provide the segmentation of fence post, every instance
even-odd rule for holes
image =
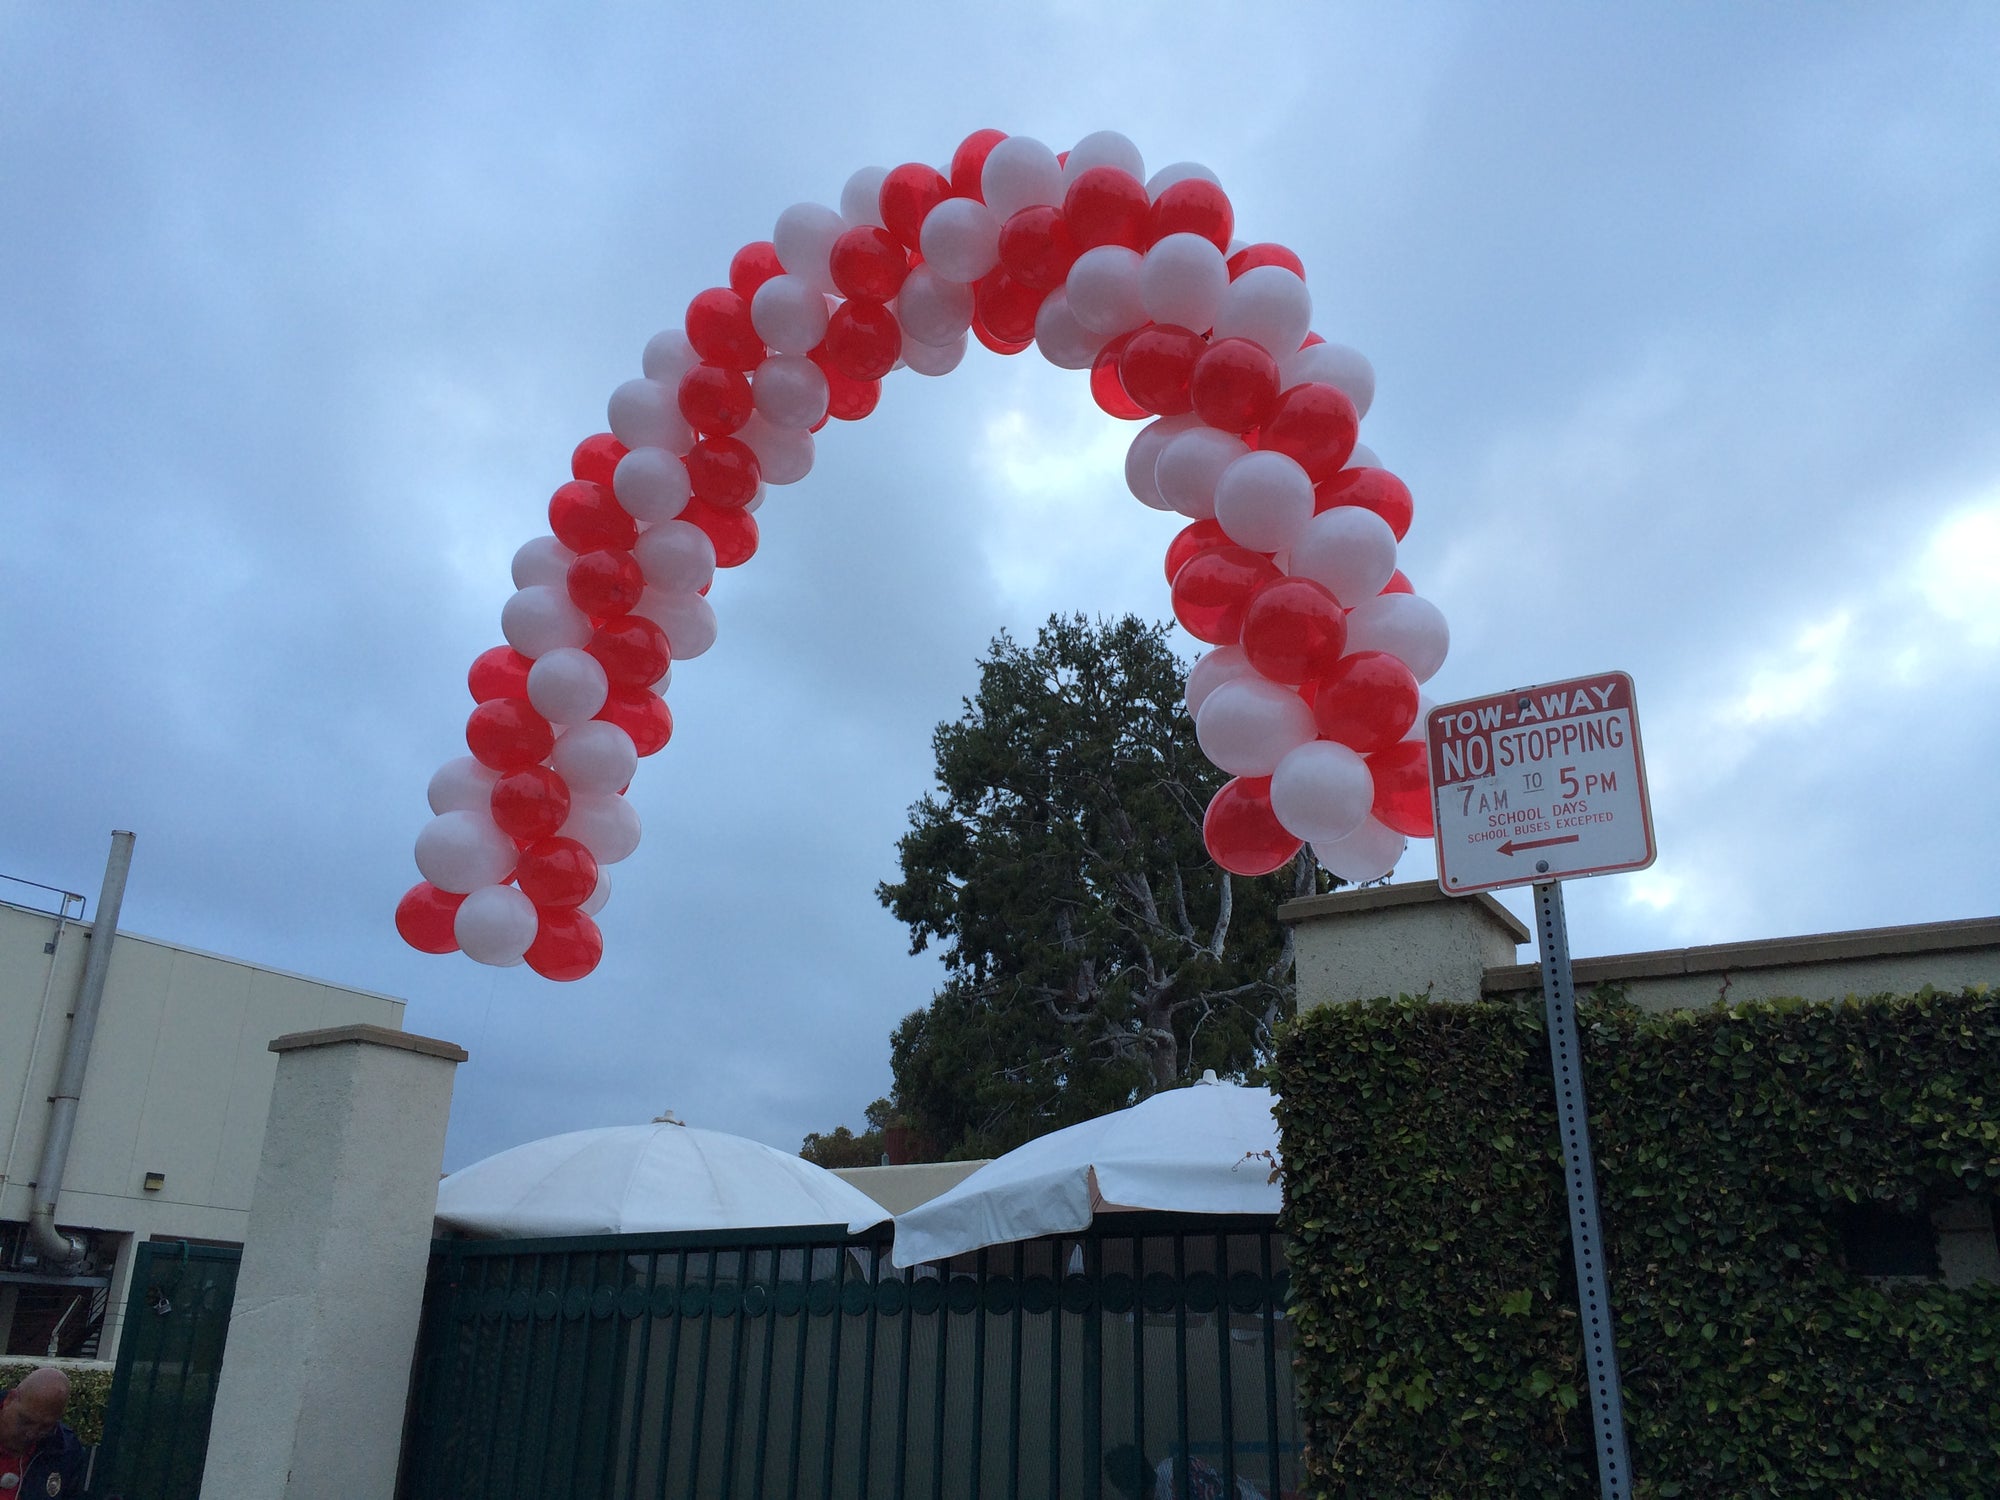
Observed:
[[[451,1043],[365,1024],[283,1036],[269,1045],[280,1055],[217,1396],[201,1493],[204,1500],[392,1500],[412,1355],[416,1343],[454,1070],[468,1054]]]

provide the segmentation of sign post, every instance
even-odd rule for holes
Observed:
[[[1656,857],[1631,677],[1608,673],[1440,706],[1426,724],[1442,890],[1453,896],[1525,883],[1534,886],[1538,941],[1601,1493],[1608,1500],[1630,1500],[1631,1477],[1574,1005],[1575,1000],[1561,886],[1562,878],[1646,867]]]

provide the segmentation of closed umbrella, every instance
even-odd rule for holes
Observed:
[[[893,1261],[899,1267],[943,1259],[982,1247],[1086,1228],[1099,1210],[1146,1210],[1219,1214],[1277,1214],[1283,1199],[1276,1177],[1278,1141],[1270,1090],[1217,1082],[1210,1071],[1199,1084],[1160,1092],[1132,1107],[1053,1132],[991,1161],[947,1192],[897,1217]]]
[[[843,1224],[856,1233],[888,1217],[878,1203],[818,1165],[743,1137],[668,1123],[583,1130],[529,1142],[465,1167],[439,1182],[437,1217],[442,1226],[501,1238],[739,1229]]]

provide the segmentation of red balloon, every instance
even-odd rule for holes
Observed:
[[[998,244],[1001,267],[1021,285],[1046,292],[1062,285],[1079,252],[1061,210],[1048,204],[1024,208],[1008,218],[1002,227]]]
[[[921,223],[933,207],[951,194],[951,182],[927,164],[907,163],[893,169],[886,175],[878,195],[878,206],[887,229],[906,249],[919,250]]]
[[[784,272],[774,244],[769,241],[756,241],[745,245],[735,253],[730,262],[728,277],[730,288],[746,305],[760,286]]]
[[[525,698],[527,677],[533,661],[508,646],[503,645],[490,648],[474,660],[468,673],[468,686],[475,703],[506,697]]]
[[[611,433],[599,433],[583,439],[573,451],[571,461],[572,474],[574,478],[609,486],[618,463],[629,451]]]
[[[1126,391],[1119,374],[1119,361],[1130,335],[1121,335],[1109,342],[1097,355],[1092,367],[1090,378],[1091,393],[1100,408],[1113,417],[1126,420],[1141,420],[1148,415],[1147,409],[1135,402]]]
[[[1315,486],[1315,513],[1341,505],[1356,505],[1374,511],[1389,524],[1398,541],[1405,537],[1413,520],[1414,502],[1409,490],[1397,477],[1385,470],[1365,466],[1339,471]]]
[[[1293,858],[1302,846],[1302,841],[1285,830],[1271,807],[1269,777],[1238,777],[1226,783],[1211,800],[1203,820],[1203,840],[1214,862],[1234,874],[1252,877],[1273,873]]]
[[[983,325],[998,342],[1026,347],[1034,340],[1036,317],[1047,293],[1024,285],[1002,269],[995,269],[975,285],[975,325]]]
[[[609,486],[589,481],[575,480],[558,487],[551,499],[548,512],[551,530],[563,545],[576,554],[606,548],[628,551],[638,537],[637,523],[617,502]]]
[[[467,720],[466,741],[471,754],[483,764],[506,774],[537,764],[553,750],[555,736],[553,728],[524,697],[491,699],[476,706]]]
[[[677,393],[677,402],[682,415],[697,433],[721,436],[736,432],[747,422],[755,407],[749,380],[742,372],[705,362],[689,370],[681,378]]]
[[[715,549],[718,568],[730,568],[742,565],[755,554],[759,541],[759,529],[754,515],[744,509],[719,507],[696,498],[690,500],[678,519],[694,524],[709,537]]]
[[[526,951],[525,962],[535,973],[548,980],[566,982],[581,979],[594,970],[602,958],[603,940],[601,932],[592,919],[574,907],[538,909],[538,926],[536,938]]]
[[[463,894],[442,891],[427,882],[418,882],[398,901],[394,919],[397,930],[407,944],[418,951],[431,954],[445,954],[457,951],[459,945],[455,937],[454,924],[458,908],[465,898]]]
[[[760,465],[753,451],[745,444],[733,437],[702,437],[685,459],[692,496],[719,507],[741,507],[756,498],[761,480]]]
[[[989,128],[975,131],[960,144],[953,155],[949,171],[952,195],[983,201],[981,178],[986,159],[995,145],[1007,138],[1005,132]]]
[[[1248,339],[1225,338],[1209,346],[1194,362],[1189,385],[1192,408],[1205,424],[1232,433],[1243,434],[1263,425],[1280,408],[1278,363],[1265,349]]]
[[[1241,637],[1245,613],[1258,586],[1283,576],[1267,555],[1232,544],[1205,551],[1189,559],[1178,571],[1170,587],[1175,618],[1196,638],[1215,645],[1236,644]]]
[[[909,256],[887,230],[871,225],[859,225],[844,232],[832,245],[829,267],[834,284],[845,298],[884,304],[893,299],[900,290],[909,270]]]
[[[605,705],[595,718],[617,725],[630,736],[640,756],[650,756],[664,747],[671,737],[673,724],[671,712],[663,699],[646,689],[622,687],[612,689]]]
[[[1176,232],[1191,232],[1208,239],[1226,255],[1234,229],[1233,209],[1226,195],[1218,185],[1201,178],[1187,178],[1168,186],[1151,206],[1148,245]]]
[[[1324,337],[1316,332],[1308,332],[1301,344],[1301,349],[1311,347],[1318,344],[1324,344],[1326,341]],[[1303,275],[1302,270],[1299,274]]]
[[[607,678],[613,686],[648,688],[667,672],[671,660],[670,646],[663,628],[646,616],[627,614],[600,625],[584,648],[604,667]]]
[[[1116,244],[1142,251],[1149,244],[1148,233],[1151,204],[1144,185],[1120,168],[1098,165],[1079,174],[1067,187],[1062,212],[1078,254],[1101,245]]]
[[[1276,265],[1292,271],[1303,279],[1305,275],[1303,263],[1295,253],[1283,246],[1265,241],[1244,247],[1227,259],[1228,274],[1232,280],[1255,266]]]
[[[829,387],[828,417],[845,421],[860,421],[874,410],[880,399],[881,383],[879,379],[858,380],[848,375],[828,359],[823,342],[812,354],[827,376]]]
[[[1358,417],[1351,399],[1337,387],[1309,382],[1285,391],[1263,427],[1258,447],[1287,454],[1299,462],[1316,484],[1337,474],[1351,455],[1358,435]]]
[[[1195,363],[1207,346],[1201,335],[1174,325],[1150,324],[1131,333],[1119,358],[1118,372],[1126,394],[1144,410],[1164,415],[1180,415],[1192,410],[1190,381]]]
[[[1331,592],[1310,578],[1278,576],[1263,583],[1249,600],[1241,630],[1241,644],[1252,666],[1268,680],[1294,686],[1333,670],[1342,655],[1346,639],[1346,612]]]
[[[1342,657],[1333,669],[1317,682],[1314,703],[1315,721],[1321,738],[1338,742],[1368,756],[1397,744],[1417,721],[1420,687],[1405,663],[1383,651],[1363,651]]]
[[[749,371],[763,360],[766,350],[752,323],[748,298],[729,288],[709,288],[697,294],[688,305],[683,326],[688,341],[704,362],[732,370]]]
[[[568,817],[571,800],[570,790],[561,776],[550,767],[533,764],[504,776],[493,787],[490,803],[493,820],[502,830],[518,841],[532,841],[553,836]]]
[[[1167,549],[1165,564],[1166,575],[1170,586],[1182,566],[1200,553],[1233,544],[1218,522],[1212,519],[1195,520],[1177,534]]]
[[[1392,573],[1391,579],[1381,590],[1382,595],[1396,593],[1409,594],[1414,593],[1413,582],[1399,569]]]
[[[637,604],[646,585],[642,569],[632,554],[621,550],[601,549],[578,555],[569,566],[566,581],[570,599],[587,615],[595,619],[607,619],[627,614]]]
[[[824,363],[831,366],[852,381],[876,381],[889,373],[901,356],[902,331],[892,311],[880,301],[847,300],[831,315],[823,342]]]
[[[522,853],[515,872],[516,883],[538,908],[558,909],[578,906],[594,892],[599,874],[599,863],[583,844],[572,838],[551,836],[533,842]]]
[[[1374,781],[1373,816],[1393,830],[1410,837],[1431,837],[1435,834],[1427,745],[1420,741],[1403,741],[1367,759]]]
[[[1031,346],[1032,340],[1014,341],[1001,338],[980,319],[975,317],[971,330],[972,334],[982,346],[997,354],[1004,356],[1013,356],[1021,353]]]

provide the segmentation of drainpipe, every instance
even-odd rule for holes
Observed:
[[[130,831],[114,831],[91,935],[90,946],[53,1096],[30,1222],[30,1232],[38,1251],[63,1265],[82,1261],[88,1247],[82,1238],[61,1233],[55,1226],[55,1213],[104,989],[135,838]]]

